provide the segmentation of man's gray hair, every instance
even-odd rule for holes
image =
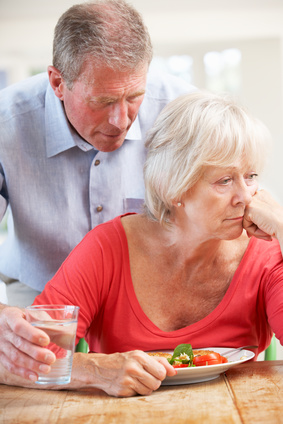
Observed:
[[[152,58],[152,46],[149,33],[140,14],[124,0],[99,0],[72,6],[61,16],[55,28],[53,47],[53,64],[60,72],[69,89],[80,75],[86,62],[90,62],[95,67],[106,66],[115,70],[126,71],[138,69],[145,65],[149,64]]]

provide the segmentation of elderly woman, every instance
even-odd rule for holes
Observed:
[[[264,191],[259,189],[258,180],[269,143],[269,134],[264,126],[231,100],[212,94],[199,92],[179,98],[165,107],[148,136],[148,155],[144,172],[146,191],[144,213],[120,216],[92,230],[74,250],[41,294],[35,300],[35,304],[74,304],[80,307],[77,338],[86,337],[91,354],[75,353],[72,381],[67,388],[97,387],[112,395],[129,396],[137,393],[148,394],[157,389],[166,375],[174,375],[175,371],[164,358],[149,357],[144,351],[171,349],[182,343],[190,343],[194,348],[210,346],[238,347],[244,345],[258,345],[256,356],[269,345],[273,331],[283,344],[283,209]],[[40,330],[33,328],[25,321],[23,311],[10,307],[6,312],[6,319],[15,332],[7,331],[6,342],[9,346],[10,358],[2,358],[3,365],[19,378],[2,370],[2,382],[32,386],[39,369],[48,372],[52,358],[43,347],[45,335]]]

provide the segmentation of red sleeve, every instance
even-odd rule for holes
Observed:
[[[109,223],[103,224],[90,231],[79,244],[70,254],[53,278],[47,284],[43,292],[35,299],[34,304],[72,304],[80,307],[77,335],[77,341],[86,335],[89,328],[99,315],[108,292],[113,276],[114,263],[113,260],[113,251],[121,249],[115,249],[115,245],[117,236],[111,220]]]
[[[265,289],[265,295],[266,311],[268,319],[269,324],[282,346],[283,344],[283,262],[281,252],[277,255],[273,255],[275,256],[271,259],[274,261],[274,265],[271,270],[266,280]]]

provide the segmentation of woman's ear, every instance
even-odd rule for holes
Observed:
[[[63,94],[63,79],[59,70],[53,66],[48,66],[47,70],[48,70],[49,81],[52,88],[56,96],[61,100],[63,100],[64,95]]]
[[[182,201],[178,200],[180,201],[175,201],[175,200],[172,202],[173,206],[178,207],[184,206],[183,205]]]

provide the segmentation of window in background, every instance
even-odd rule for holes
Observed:
[[[162,57],[158,56],[154,57],[152,61],[150,66],[152,70],[166,72],[182,78],[189,83],[193,84],[193,57],[186,55],[175,55],[167,58]]]
[[[30,68],[29,71],[29,76],[33,76],[41,73],[46,72],[46,68],[44,67],[38,67],[36,68]]]
[[[0,89],[1,89],[5,88],[8,84],[7,72],[3,70],[0,70]]]
[[[231,48],[232,49],[227,49],[220,52],[215,51],[207,52],[204,56],[204,63],[206,79],[206,88],[211,91],[216,92],[229,92],[233,94],[238,94],[241,87],[241,52],[239,49]]]

